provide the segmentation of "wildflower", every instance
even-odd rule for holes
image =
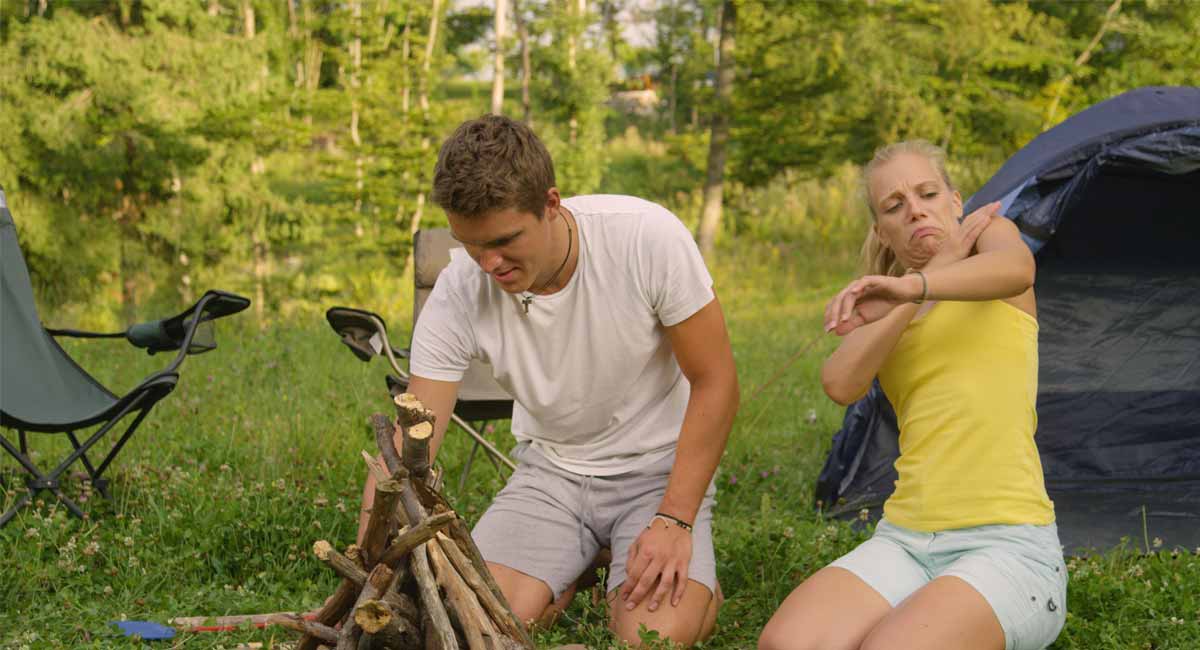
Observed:
[[[104,595],[112,595],[113,593],[113,588],[110,586],[106,585],[103,590]]]
[[[858,515],[858,519],[864,522],[868,521],[869,517],[869,509],[864,508],[859,511]]]
[[[87,544],[87,545],[83,550],[83,554],[87,556],[92,556],[96,554],[99,550],[100,546],[98,542],[93,540]]]
[[[220,465],[219,470],[223,472],[227,472],[231,470],[230,466],[227,464],[224,464]]]
[[[729,480],[729,485],[736,485],[738,480],[736,476],[731,474]],[[1197,550],[1200,551],[1200,549]],[[1197,553],[1200,554],[1200,552]]]
[[[38,537],[40,536],[40,532],[35,528],[28,528],[25,532],[24,538],[28,539]]]
[[[1157,537],[1153,539],[1153,544],[1152,542],[1154,548],[1161,548],[1163,544],[1163,540]]]
[[[315,498],[313,503],[315,507],[322,507],[327,506],[329,502],[327,498],[322,494],[320,494]]]
[[[134,542],[133,538],[129,536],[127,536],[122,539],[122,543],[126,546],[128,547],[132,547]]]
[[[817,415],[815,409],[809,409],[807,416],[807,423],[811,424],[815,423],[817,419]]]

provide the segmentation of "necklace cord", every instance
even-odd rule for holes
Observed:
[[[533,296],[544,290],[554,282],[559,276],[567,264],[573,249],[573,230],[568,219],[564,216],[564,222],[568,230],[568,247],[564,259],[553,275],[537,289],[526,293],[521,302],[523,304],[525,313],[528,313],[529,306],[532,301]]]

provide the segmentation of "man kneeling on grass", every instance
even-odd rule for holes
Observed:
[[[525,621],[547,621],[570,601],[576,582],[602,547],[612,550],[607,589],[611,628],[622,640],[637,644],[641,624],[678,643],[692,644],[710,635],[720,601],[711,531],[715,472],[739,401],[736,374],[723,314],[712,288],[712,280],[686,227],[668,210],[639,198],[605,195],[560,198],[549,152],[527,126],[500,116],[487,116],[463,123],[441,147],[435,171],[433,200],[446,211],[452,234],[465,248],[454,250],[417,322],[412,343],[410,391],[437,414],[433,454],[442,440],[463,374],[472,358],[491,363],[497,382],[515,398],[512,424],[519,467],[474,528],[474,538],[513,611]],[[368,484],[363,501],[369,505],[374,486]]]

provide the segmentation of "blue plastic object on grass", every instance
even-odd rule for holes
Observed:
[[[174,638],[176,634],[176,630],[174,628],[157,623],[146,621],[110,621],[110,624],[115,625],[119,628],[125,636],[132,636],[136,635],[142,639],[147,640],[162,640]]]

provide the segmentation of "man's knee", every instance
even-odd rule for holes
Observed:
[[[541,580],[520,572],[508,566],[488,562],[487,566],[513,612],[519,619],[528,624],[540,621],[552,605],[552,592],[549,586]]]
[[[610,629],[622,640],[636,647],[641,644],[641,632],[643,625],[649,632],[655,632],[659,638],[668,639],[674,643],[690,646],[701,640],[707,618],[715,618],[715,609],[721,604],[714,600],[710,591],[696,582],[687,590],[678,606],[672,606],[666,601],[653,613],[648,610],[649,598],[645,599],[634,610],[627,610],[624,603],[616,596],[617,590],[609,593]]]

